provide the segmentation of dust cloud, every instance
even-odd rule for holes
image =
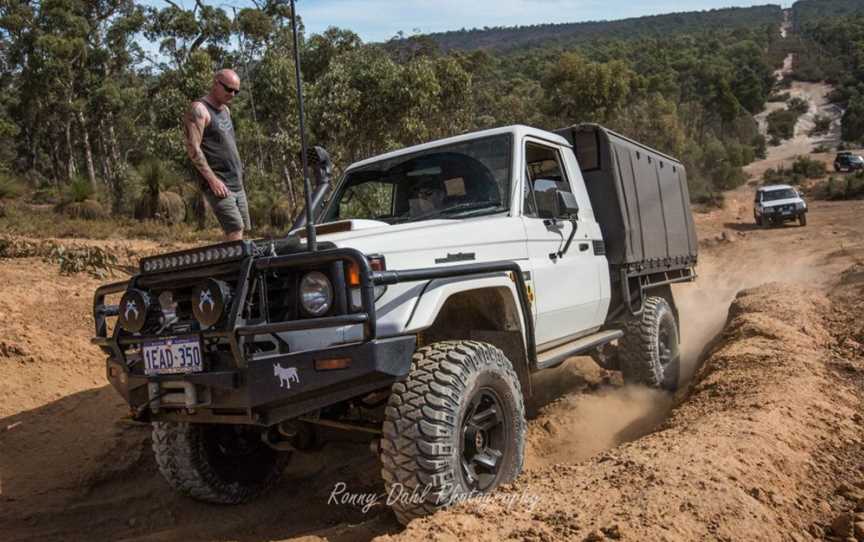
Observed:
[[[604,388],[594,394],[569,395],[557,402],[530,426],[527,442],[526,469],[530,470],[557,463],[579,463],[605,450],[636,439],[650,432],[665,418],[672,406],[674,398],[668,393],[637,386],[625,386],[618,388]]]

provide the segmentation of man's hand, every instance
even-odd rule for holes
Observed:
[[[211,190],[216,196],[220,198],[224,198],[229,195],[229,191],[225,183],[218,179],[214,181],[210,181],[209,184]]]

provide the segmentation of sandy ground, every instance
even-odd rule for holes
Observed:
[[[60,276],[56,265],[32,257],[0,261],[0,447],[0,540],[368,540],[379,536],[415,540],[698,540],[768,540],[853,539],[864,508],[862,397],[864,393],[864,202],[810,202],[809,226],[758,229],[752,224],[751,186],[727,194],[726,208],[697,216],[701,245],[698,282],[674,288],[681,319],[687,374],[696,374],[692,386],[673,397],[646,389],[622,386],[619,374],[601,370],[587,358],[575,358],[541,377],[538,386],[552,402],[530,421],[525,474],[490,500],[459,506],[401,528],[381,500],[368,507],[330,502],[335,483],[344,482],[354,493],[383,493],[377,460],[366,444],[347,441],[325,447],[317,456],[298,455],[278,489],[252,504],[234,507],[207,506],[175,495],[157,473],[150,449],[148,427],[127,421],[123,401],[105,384],[103,356],[89,343],[91,294],[99,281],[86,275]],[[748,168],[755,177],[776,161],[795,156],[796,140],[780,146],[768,160]],[[152,252],[156,245],[136,242],[123,246],[126,252]],[[817,104],[825,88],[808,95]]]

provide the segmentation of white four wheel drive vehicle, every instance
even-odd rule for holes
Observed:
[[[781,225],[788,221],[798,221],[801,226],[806,226],[808,208],[800,193],[794,187],[787,185],[780,184],[762,186],[756,192],[754,202],[754,218],[756,225],[767,227],[774,225]]]
[[[678,161],[596,125],[579,125],[553,133],[522,126],[493,129],[408,148],[351,165],[330,191],[325,177],[311,202],[314,226],[297,227],[285,239],[234,242],[146,258],[131,281],[99,287],[95,297],[96,339],[107,355],[107,378],[130,405],[134,419],[153,423],[153,449],[162,474],[176,490],[206,502],[235,503],[249,500],[275,483],[292,451],[312,449],[344,430],[368,436],[379,451],[385,489],[413,496],[393,499],[397,516],[403,523],[473,492],[487,492],[517,476],[522,468],[526,427],[524,403],[534,397],[533,376],[576,355],[591,355],[607,368],[621,370],[626,381],[672,391],[678,384],[680,329],[670,284],[694,280],[697,248],[684,168]],[[118,305],[106,305],[106,295],[123,293]]]

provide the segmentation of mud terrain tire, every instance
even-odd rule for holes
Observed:
[[[762,218],[758,216],[754,216],[755,224],[758,226],[762,226],[763,222],[763,220]]]
[[[645,298],[643,305],[643,311],[640,316],[632,318],[626,327],[624,336],[620,341],[619,354],[621,362],[621,368],[625,382],[644,385],[649,387],[673,391],[677,390],[680,373],[680,356],[678,328],[674,311],[666,299],[657,296]]]
[[[200,501],[222,504],[237,504],[247,502],[274,486],[280,477],[288,456],[267,446],[251,431],[240,426],[180,423],[153,422],[152,446],[159,470],[168,483],[179,492]]]
[[[472,341],[444,341],[420,348],[413,356],[411,371],[405,380],[394,384],[385,413],[380,458],[388,501],[401,524],[431,513],[469,495],[472,491],[485,492],[515,479],[522,469],[526,428],[524,403],[518,379],[510,362],[501,350],[490,344]]]
[[[798,220],[800,226],[803,227],[807,225],[807,221],[806,214],[803,214],[799,215]]]

